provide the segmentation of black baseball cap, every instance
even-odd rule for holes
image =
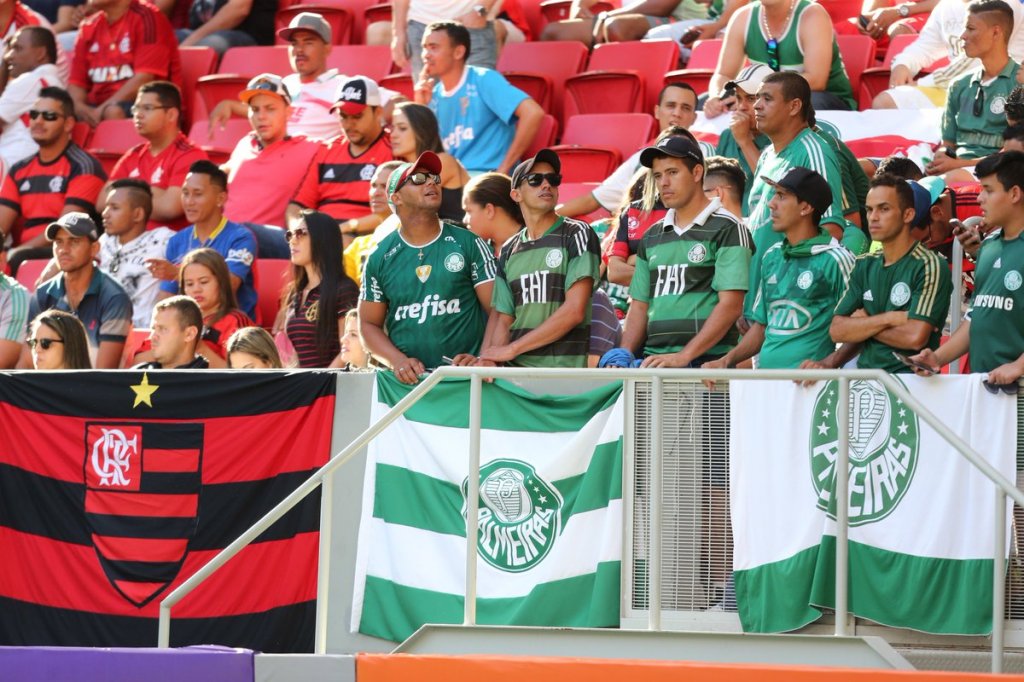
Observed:
[[[780,180],[775,181],[765,176],[761,176],[761,179],[771,186],[792,193],[801,201],[807,202],[821,215],[833,204],[833,197],[832,190],[825,178],[815,171],[804,167],[792,167]]]
[[[531,172],[535,164],[540,163],[546,163],[552,166],[554,173],[560,173],[560,160],[557,154],[551,149],[545,148],[537,152],[535,156],[522,162],[516,166],[511,177],[511,189],[517,189],[527,174]]]
[[[85,212],[70,212],[61,216],[58,220],[48,224],[45,233],[47,240],[54,241],[59,231],[63,229],[73,236],[86,237],[93,241],[98,241],[98,231],[95,223]]]
[[[703,154],[698,143],[691,137],[675,135],[662,139],[654,146],[645,148],[640,154],[640,164],[648,168],[652,168],[654,160],[659,157],[666,156],[678,158],[690,158],[703,166],[704,162]]]

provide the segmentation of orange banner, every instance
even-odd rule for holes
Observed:
[[[648,682],[827,682],[924,682],[933,680],[937,682],[991,682],[994,676],[981,674],[923,671],[895,671],[839,668],[635,660],[619,660],[568,658],[534,658],[503,656],[448,656],[380,655],[362,654],[357,656],[357,682],[469,682],[524,682],[621,682],[625,680],[642,680]],[[999,680],[1024,680],[1024,676],[1002,675]]]

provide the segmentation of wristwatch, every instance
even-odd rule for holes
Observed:
[[[910,16],[910,3],[903,3],[899,5],[898,4],[897,9],[898,13],[901,18],[906,18]]]
[[[473,11],[480,15],[480,16],[485,18],[487,16],[488,12],[487,8],[483,5],[478,4],[473,7]]]

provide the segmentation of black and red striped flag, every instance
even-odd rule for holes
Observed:
[[[0,645],[155,646],[158,603],[329,459],[335,396],[335,374],[328,372],[127,372],[0,373]],[[320,496],[313,493],[173,609],[172,645],[211,643],[278,652],[310,651],[313,643]]]

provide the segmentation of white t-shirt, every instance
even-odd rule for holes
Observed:
[[[426,25],[434,22],[452,20],[471,12],[474,6],[481,3],[476,0],[411,0],[409,3],[408,20],[415,21]],[[417,45],[414,49],[418,49]]]
[[[329,110],[334,103],[338,86],[351,77],[338,73],[337,69],[330,69],[313,81],[303,83],[298,73],[291,73],[283,78],[283,84],[292,97],[292,113],[288,122],[288,133],[293,136],[302,135],[311,140],[325,141],[338,136],[342,131],[338,116]],[[386,104],[398,93],[385,88],[380,88],[382,104]]]
[[[53,64],[44,64],[29,72],[25,73],[10,81],[0,97],[0,118],[3,122],[3,130],[0,134],[0,157],[9,166],[36,153],[39,147],[31,137],[28,128],[28,112],[37,100],[41,89],[48,86],[66,87],[60,77],[58,67]]]
[[[167,227],[160,227],[144,232],[129,243],[122,245],[116,236],[105,234],[100,236],[99,264],[101,269],[124,287],[133,302],[133,324],[135,328],[149,328],[151,324],[151,314],[159,293],[160,281],[150,274],[145,261],[149,258],[165,258],[167,241],[176,233]]]

